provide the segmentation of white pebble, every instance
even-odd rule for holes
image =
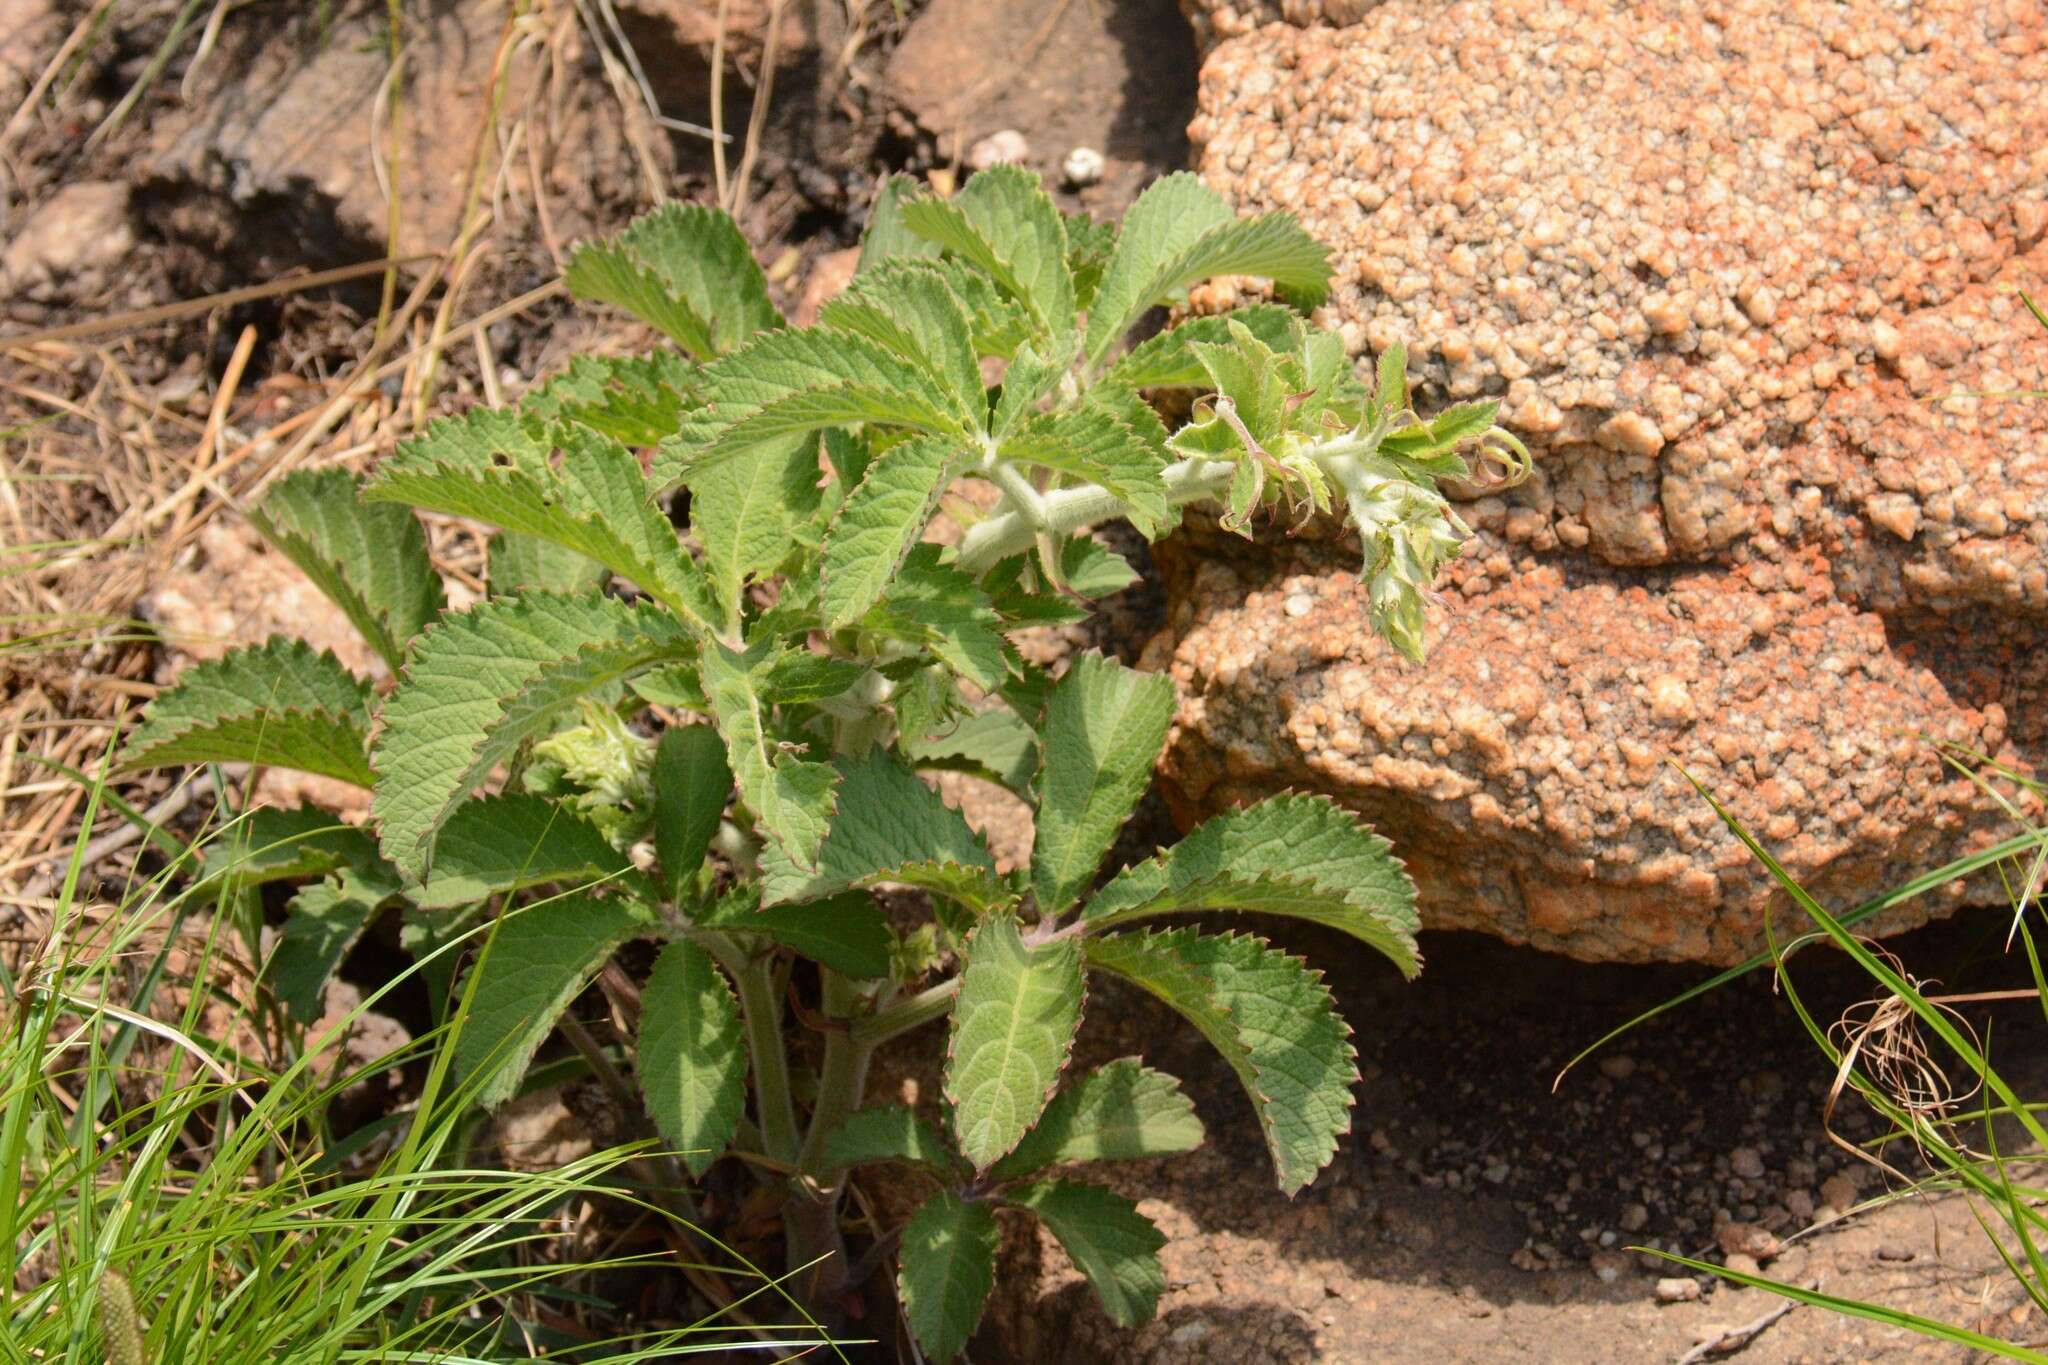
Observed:
[[[983,171],[1000,164],[1022,163],[1028,159],[1030,152],[1029,143],[1021,133],[1013,129],[1005,129],[990,134],[973,144],[967,155],[968,166],[975,171]]]
[[[1062,163],[1062,172],[1068,184],[1077,188],[1097,183],[1104,175],[1105,163],[1102,153],[1090,147],[1080,146],[1071,150]]]
[[[1694,1279],[1682,1277],[1666,1277],[1658,1280],[1655,1287],[1655,1297],[1662,1303],[1676,1303],[1696,1301],[1701,1297],[1700,1286]]]

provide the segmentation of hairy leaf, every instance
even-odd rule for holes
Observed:
[[[915,178],[900,174],[884,176],[878,187],[862,238],[856,273],[864,274],[889,261],[937,258],[940,248],[910,230],[902,221],[902,205],[922,192]]]
[[[906,1318],[921,1349],[936,1362],[949,1361],[963,1349],[978,1324],[994,1281],[996,1251],[1001,1237],[993,1210],[985,1203],[968,1203],[948,1190],[930,1198],[906,1224],[900,1241],[898,1287]]]
[[[704,567],[723,607],[725,634],[731,638],[739,637],[744,584],[767,575],[790,556],[797,537],[819,504],[819,471],[816,436],[806,433],[753,447],[732,458],[690,474],[691,523],[704,550]]]
[[[707,626],[718,617],[701,569],[682,547],[666,516],[657,508],[637,458],[619,442],[584,428],[558,427],[547,442],[483,409],[432,424],[421,437],[403,443],[366,489],[365,496],[476,519],[504,529],[539,536],[597,561],[691,620]]]
[[[869,464],[859,484],[853,488],[827,532],[821,563],[821,592],[826,626],[836,629],[854,623],[879,600],[922,533],[948,483],[968,453],[954,437],[923,437],[894,445]]]
[[[987,273],[1005,292],[1029,308],[1042,333],[1049,336],[1071,325],[1076,313],[1074,286],[1066,261],[1067,237],[1061,216],[1035,174],[1018,166],[997,166],[973,176],[953,199],[924,198],[902,204],[902,219],[911,229]]]
[[[654,839],[667,891],[671,899],[680,898],[699,872],[717,831],[734,785],[723,742],[712,726],[688,725],[666,729],[658,743],[654,771]]]
[[[583,244],[573,253],[565,278],[570,290],[582,298],[617,305],[657,328],[703,361],[731,351],[759,331],[780,326],[781,320],[769,298],[765,277],[730,215],[704,207],[670,202],[643,216],[608,242]]]
[[[1322,301],[1331,273],[1326,251],[1287,214],[1273,213],[1254,219],[1238,219],[1222,196],[1185,171],[1156,180],[1131,206],[1090,311],[1085,352],[1090,364],[1096,364],[1144,311],[1193,284],[1220,274],[1250,275],[1274,280],[1293,301],[1307,307]]]
[[[149,704],[123,752],[122,767],[129,769],[213,762],[244,762],[297,769],[368,787],[374,779],[366,752],[371,690],[327,651],[315,651],[303,641],[274,638],[263,645],[234,650],[215,660],[193,666]]]
[[[826,304],[819,314],[820,325],[867,337],[921,368],[953,399],[955,412],[966,429],[978,429],[986,419],[987,403],[967,311],[948,281],[948,272],[936,263],[903,261],[886,263],[858,276],[843,293]]]
[[[500,921],[480,960],[452,1062],[457,1076],[466,1082],[482,1077],[476,1100],[492,1108],[513,1096],[530,1060],[563,1012],[618,947],[647,925],[644,913],[627,903],[572,896],[518,909]]]
[[[1141,674],[1092,653],[1078,657],[1049,695],[1042,735],[1043,756],[1037,786],[1038,810],[1031,879],[1041,914],[1057,914],[1070,907],[1092,878],[1100,862],[1148,786],[1176,705],[1172,680],[1159,675]]]
[[[959,1160],[938,1132],[906,1106],[892,1105],[861,1110],[847,1117],[827,1138],[817,1173],[826,1174],[854,1166],[887,1161],[899,1161],[926,1166],[942,1172],[957,1169]]]
[[[1033,1212],[1057,1238],[1078,1270],[1086,1277],[1111,1320],[1122,1327],[1136,1327],[1152,1319],[1167,1283],[1158,1253],[1167,1241],[1156,1225],[1129,1200],[1097,1185],[1054,1179],[1009,1192],[1006,1201]]]
[[[575,356],[563,372],[519,399],[518,411],[528,424],[564,421],[579,423],[631,447],[652,447],[674,434],[691,397],[692,373],[688,362],[677,352],[661,350],[642,357]]]
[[[580,552],[550,540],[522,532],[500,531],[491,538],[488,548],[486,579],[491,596],[508,596],[531,590],[570,594],[590,592],[602,586],[608,573],[604,565]]]
[[[943,730],[899,745],[905,756],[918,767],[951,769],[970,772],[997,782],[1019,794],[1026,794],[1038,763],[1035,734],[1013,712],[1001,708],[971,713]]]
[[[960,1150],[977,1169],[986,1169],[1011,1151],[1042,1113],[1070,1053],[1084,994],[1079,952],[1071,938],[1031,948],[1022,941],[1015,918],[1003,914],[982,921],[967,939],[959,994],[953,1003],[944,1085]]]
[[[1195,1150],[1204,1139],[1204,1129],[1189,1099],[1172,1076],[1144,1067],[1136,1057],[1113,1062],[1067,1085],[1047,1106],[1043,1116],[1012,1152],[990,1170],[991,1179],[1008,1180],[1027,1176],[1047,1166],[1072,1162],[1137,1159]]]
[[[1419,928],[1414,885],[1385,840],[1325,798],[1286,794],[1205,822],[1172,848],[1115,876],[1085,907],[1084,916],[1096,931],[1159,915],[1194,910],[1239,909],[1307,919],[1347,933],[1388,956],[1408,977],[1420,970],[1414,937]]]
[[[207,889],[224,880],[238,888],[323,875],[347,867],[369,867],[381,863],[374,840],[367,831],[342,821],[338,815],[313,805],[291,808],[253,807],[203,846],[198,885]]]
[[[355,476],[342,469],[331,467],[320,470],[298,470],[279,481],[248,515],[251,524],[319,587],[394,671],[402,666],[406,644],[442,609],[443,585],[429,558],[424,533],[416,517],[403,508],[362,503]]]
[[[886,916],[871,896],[863,892],[852,892],[801,905],[759,907],[758,888],[742,885],[697,913],[695,923],[727,933],[757,935],[855,979],[874,979],[888,975],[893,940]]]
[[[326,983],[378,911],[400,889],[394,873],[378,859],[361,869],[345,868],[326,879],[304,887],[292,898],[275,947],[264,965],[264,979],[295,1021],[310,1025],[321,1018]]]
[[[637,1070],[650,1117],[693,1174],[700,1175],[723,1153],[738,1129],[745,1103],[747,1060],[740,1009],[730,986],[703,948],[678,939],[663,947],[643,989]]]
[[[1075,306],[1084,312],[1090,308],[1116,244],[1118,229],[1114,223],[1095,223],[1083,214],[1069,214],[1064,219],[1067,241],[1067,265],[1074,280]]]
[[[552,882],[571,884],[579,888],[602,889],[601,884],[623,881],[645,891],[645,878],[634,868],[629,857],[615,849],[596,826],[560,802],[524,793],[486,796],[455,808],[436,838],[433,865],[424,883],[411,897],[422,910],[444,909],[477,903],[495,894]]]
[[[1084,482],[1098,482],[1125,502],[1124,515],[1149,539],[1169,523],[1170,515],[1160,474],[1163,464],[1157,453],[1139,434],[1116,417],[1098,408],[1035,415],[1002,441],[1001,456],[1053,469]]]
[[[981,908],[1005,895],[996,880],[993,856],[959,813],[945,805],[939,795],[884,750],[877,748],[864,757],[838,759],[838,806],[812,872],[802,870],[777,848],[762,850],[763,901],[770,905],[818,899],[851,888],[889,881],[924,886]]]
[[[882,603],[869,614],[862,624],[880,634],[925,647],[956,673],[986,691],[997,691],[1009,680],[1009,659],[1001,632],[1002,624],[987,596],[972,577],[940,561],[941,547],[922,543],[911,549]]]
[[[1110,972],[1147,990],[1188,1019],[1233,1066],[1251,1099],[1272,1156],[1282,1191],[1291,1194],[1309,1183],[1334,1154],[1337,1137],[1349,1129],[1356,1056],[1327,986],[1299,960],[1248,936],[1202,934],[1184,929],[1162,932],[1124,933],[1084,941],[1089,968]]]
[[[763,444],[831,427],[867,423],[935,433],[961,434],[967,431],[953,395],[921,366],[858,334],[819,327],[771,333],[702,370],[703,407],[687,415],[680,435],[665,444],[655,472],[658,482],[672,473],[694,478]]]
[[[652,605],[631,606],[614,598],[529,594],[491,601],[442,619],[416,646],[405,680],[386,703],[376,753],[378,781],[373,801],[386,857],[417,877],[427,871],[434,836],[457,804],[527,740],[544,734],[562,710],[595,690],[691,651],[695,640],[675,618]]]
[[[1118,385],[1131,388],[1180,387],[1200,388],[1210,386],[1210,376],[1193,347],[1195,343],[1223,344],[1230,339],[1229,323],[1236,321],[1273,350],[1290,354],[1303,344],[1304,328],[1300,315],[1277,305],[1253,305],[1225,315],[1191,318],[1135,346],[1104,373],[1098,385]]]
[[[801,760],[784,751],[770,733],[764,689],[774,666],[775,654],[759,648],[740,655],[714,643],[700,657],[701,679],[726,743],[729,762],[741,794],[753,810],[760,829],[791,864],[801,871],[814,871],[834,806],[835,770],[828,764]]]

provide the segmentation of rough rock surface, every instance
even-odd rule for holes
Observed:
[[[1167,560],[1173,620],[1151,655],[1181,682],[1184,704],[1166,768],[1172,800],[1186,819],[1289,785],[1330,791],[1380,819],[1417,867],[1433,923],[1471,926],[1589,958],[1733,960],[1759,946],[1770,885],[1672,765],[1706,782],[1827,899],[1854,902],[2002,830],[1966,782],[1945,779],[1928,736],[2026,762],[2042,758],[2048,615],[2048,403],[1954,393],[2048,388],[2048,343],[2013,291],[2048,292],[2048,102],[2038,98],[2048,16],[2034,3],[1533,0],[1391,1],[1335,27],[1271,25],[1223,42],[1207,58],[1194,137],[1203,174],[1247,209],[1290,208],[1336,249],[1337,284],[1325,317],[1359,353],[1407,344],[1421,405],[1489,394],[1539,457],[1535,479],[1466,509],[1481,534],[1451,575],[1432,664],[1410,671],[1373,641],[1341,545],[1247,555],[1198,534]],[[1226,6],[1202,6],[1209,32],[1226,35]]]
[[[44,303],[59,299],[92,298],[104,290],[136,241],[130,218],[130,187],[109,181],[85,181],[67,185],[33,211],[0,253],[0,296]]]

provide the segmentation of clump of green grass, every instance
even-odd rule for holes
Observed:
[[[746,1326],[722,1312],[694,1324],[611,1336],[602,1288],[639,1269],[683,1270],[689,1248],[714,1246],[633,1178],[644,1144],[603,1149],[545,1173],[497,1169],[482,1157],[472,1096],[448,1078],[449,1042],[468,1020],[459,996],[441,1026],[396,1053],[353,1066],[336,1061],[343,1024],[278,1042],[280,1015],[239,964],[255,901],[195,888],[190,855],[134,887],[110,915],[78,894],[83,858],[75,855],[36,945],[0,960],[0,1236],[11,1270],[0,1282],[0,1358],[10,1362],[357,1361],[550,1359],[627,1362],[713,1351],[764,1350],[778,1356],[824,1343],[812,1325]],[[571,1215],[593,1202],[652,1220],[670,1234],[668,1250],[587,1258],[570,1251]],[[425,1074],[411,1102],[349,1134],[332,1131],[336,1099],[353,1085],[400,1066]],[[730,1306],[760,1296],[767,1312],[795,1320],[776,1286],[728,1255],[717,1269],[688,1267],[724,1287]],[[400,985],[394,980],[362,1002],[359,1015]]]

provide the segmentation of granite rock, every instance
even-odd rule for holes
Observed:
[[[1209,43],[1193,137],[1203,175],[1249,211],[1287,207],[1335,248],[1336,286],[1322,317],[1361,355],[1406,344],[1420,407],[1490,395],[1539,461],[1527,485],[1465,506],[1480,534],[1449,575],[1430,665],[1411,670],[1371,637],[1348,546],[1331,530],[1248,548],[1197,528],[1166,554],[1170,624],[1149,655],[1181,683],[1183,704],[1165,766],[1170,801],[1185,820],[1289,786],[1330,792],[1380,821],[1416,868],[1431,924],[1476,928],[1587,958],[1733,961],[1760,946],[1773,885],[1685,780],[1704,782],[1829,903],[1850,904],[2008,831],[1971,785],[1944,771],[1929,739],[1949,741],[2025,766],[2043,758],[2048,616],[2048,402],[1962,395],[2048,388],[2048,340],[2015,293],[2048,294],[2048,102],[2037,98],[2048,16],[2034,3],[1530,0],[1288,4],[1191,6]],[[1900,910],[1892,924],[1913,923],[1972,894],[1955,887]],[[1197,307],[1236,298],[1229,283],[1200,292]]]

